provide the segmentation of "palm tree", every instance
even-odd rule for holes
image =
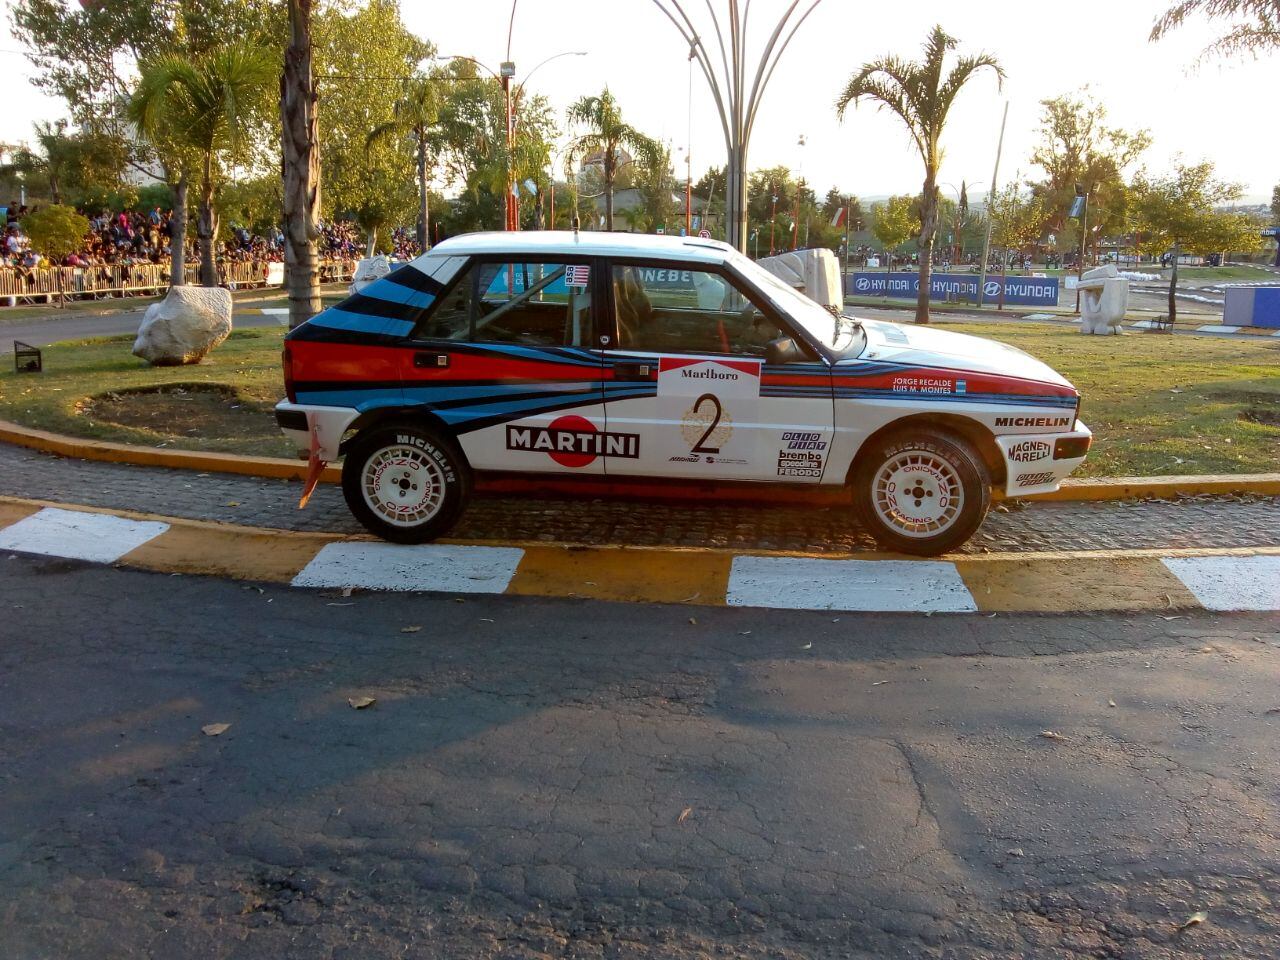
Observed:
[[[604,179],[606,204],[606,230],[614,230],[614,184],[624,148],[639,161],[649,165],[656,165],[661,161],[662,147],[654,140],[623,121],[616,100],[606,87],[599,96],[583,96],[569,107],[568,116],[570,122],[588,127],[587,132],[578,137],[572,153],[575,160],[598,155]]]
[[[937,182],[941,158],[940,138],[949,112],[960,90],[971,77],[985,66],[994,69],[1000,82],[1004,77],[1003,68],[993,56],[986,54],[960,57],[943,78],[944,59],[957,42],[936,25],[924,44],[924,58],[921,62],[908,61],[892,55],[865,64],[851,78],[836,102],[837,115],[842,119],[848,106],[866,100],[897,115],[907,127],[924,163],[925,171],[920,210],[921,230],[919,236],[920,258],[916,322],[928,323],[931,262],[938,221],[939,200]]]
[[[218,285],[213,248],[218,224],[214,208],[214,196],[222,164],[240,147],[246,128],[265,103],[266,96],[278,80],[278,65],[267,49],[239,41],[193,57],[176,54],[163,55],[140,65],[140,79],[130,104],[131,117],[147,136],[164,136],[193,150],[200,159],[200,199],[196,226],[201,258],[200,283],[206,286]]]
[[[1280,49],[1280,0],[1178,0],[1154,24],[1149,38],[1152,42],[1160,40],[1183,24],[1185,20],[1196,15],[1202,15],[1211,20],[1238,21],[1231,24],[1227,32],[1204,49],[1202,58],[1240,54],[1262,55]]]
[[[426,252],[429,235],[428,182],[428,152],[440,116],[439,77],[418,74],[405,81],[401,97],[394,103],[394,120],[375,127],[368,135],[366,143],[370,145],[387,138],[412,136],[417,150],[417,170],[419,193],[419,213],[417,227],[417,235],[420,251]]]
[[[313,76],[311,24],[312,0],[288,0],[289,38],[285,49],[280,91],[284,255],[289,307],[289,327],[296,327],[321,310],[317,245],[321,193],[317,95]]]

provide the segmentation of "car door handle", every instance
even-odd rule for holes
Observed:
[[[641,363],[624,362],[615,364],[613,368],[615,381],[645,381],[650,380],[653,367],[650,363]]]
[[[415,368],[425,369],[448,368],[450,359],[448,353],[441,352],[415,351],[413,358],[413,364]]]

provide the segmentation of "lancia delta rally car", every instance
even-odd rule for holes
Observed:
[[[343,456],[342,487],[351,511],[371,532],[396,542],[422,542],[444,534],[465,508],[476,472],[594,476],[846,487],[867,530],[887,549],[928,556],[956,547],[978,530],[996,489],[1009,496],[1053,491],[1085,458],[1092,436],[1078,418],[1079,393],[1052,369],[1018,349],[975,337],[835,315],[721,242],[688,238],[546,231],[465,235],[446,241],[288,333],[283,357],[287,399],[277,405],[277,421],[310,462],[307,496],[324,464]]]

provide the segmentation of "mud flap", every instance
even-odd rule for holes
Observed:
[[[307,474],[298,505],[298,510],[305,508],[328,462],[319,458],[319,442],[318,431],[313,414],[308,414],[308,419],[310,430],[310,445]]]

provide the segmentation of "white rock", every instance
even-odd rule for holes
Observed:
[[[757,264],[820,304],[839,312],[843,310],[843,292],[841,286],[839,265],[834,253],[826,248],[793,251],[758,260]]]
[[[353,275],[353,281],[349,288],[349,293],[353,295],[360,292],[363,288],[387,275],[391,272],[390,260],[386,256],[380,255],[370,258],[362,259],[358,262]]]
[[[1127,309],[1129,279],[1119,276],[1115,265],[1106,265],[1085,272],[1081,278],[1078,287],[1081,299],[1081,332],[1085,334],[1119,334]]]
[[[215,287],[182,286],[171,288],[163,300],[147,307],[131,353],[155,365],[175,365],[196,363],[227,338],[232,330],[232,298],[229,290]]]

